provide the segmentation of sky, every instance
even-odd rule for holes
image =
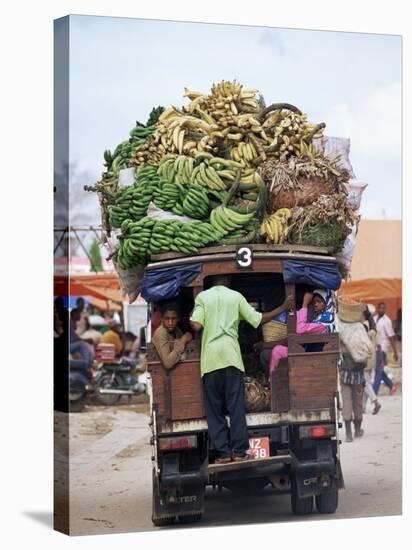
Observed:
[[[351,138],[350,158],[357,181],[368,183],[361,206],[362,217],[372,219],[401,219],[401,52],[402,44],[400,36],[301,30],[87,16],[70,16],[70,164],[77,168],[71,173],[77,192],[81,192],[83,184],[93,184],[103,172],[103,150],[108,148],[113,150],[118,143],[126,139],[136,120],[146,121],[152,106],[184,105],[188,100],[183,95],[184,87],[208,93],[213,82],[236,79],[245,86],[260,89],[267,104],[284,101],[294,104],[307,114],[311,122],[326,122],[325,135]],[[95,212],[89,197],[84,203],[89,221],[99,222],[97,203]]]

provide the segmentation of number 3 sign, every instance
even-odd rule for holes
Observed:
[[[244,246],[237,248],[236,255],[236,264],[238,268],[249,268],[252,266],[253,262],[253,251],[251,248]]]

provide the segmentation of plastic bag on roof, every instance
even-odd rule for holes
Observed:
[[[145,269],[143,265],[138,265],[132,268],[126,269],[122,269],[113,261],[114,266],[119,278],[122,290],[129,298],[129,303],[132,304],[138,297],[141,290],[141,283],[144,273],[144,269]]]
[[[355,179],[353,168],[349,159],[350,147],[350,139],[348,138],[324,136],[322,138],[313,140],[314,147],[318,150],[324,148],[325,155],[330,158],[334,157],[338,154],[341,156],[337,163],[337,167],[346,170],[349,174],[350,178]]]
[[[349,275],[354,254],[356,245],[357,224],[353,224],[351,232],[346,239],[342,251],[336,254],[336,258],[339,264],[343,269],[345,276]]]
[[[172,212],[163,210],[159,208],[152,202],[150,202],[147,211],[147,216],[153,219],[158,220],[178,220],[182,222],[189,222],[194,220],[189,217],[185,216],[177,215]]]
[[[362,195],[368,184],[354,181],[348,182],[344,184],[348,192],[347,200],[351,206],[355,211],[359,210],[361,203]]]
[[[304,260],[285,260],[283,263],[283,275],[285,283],[305,284],[324,289],[336,290],[340,287],[341,279],[338,267],[335,263],[327,262]]]

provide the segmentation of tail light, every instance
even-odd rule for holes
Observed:
[[[164,451],[169,450],[182,449],[197,448],[197,435],[192,435],[190,436],[183,436],[175,437],[159,438],[159,450]]]
[[[332,423],[328,425],[302,426],[299,427],[299,439],[306,438],[325,438],[330,437],[335,435],[335,427]]]

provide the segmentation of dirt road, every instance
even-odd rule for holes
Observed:
[[[148,418],[143,404],[130,407],[107,409],[91,407],[84,413],[70,415],[71,466],[70,473],[71,492],[70,499],[71,516],[70,520],[71,532],[75,535],[152,530],[151,517],[151,471]],[[366,414],[365,419],[365,437],[349,444],[343,443],[341,447],[342,462],[346,488],[340,494],[340,503],[337,513],[333,516],[311,515],[298,520],[303,521],[318,518],[344,518],[401,514],[401,396],[381,396],[382,408],[378,415]],[[296,521],[296,517],[291,514],[288,495],[274,495],[269,487],[260,495],[252,498],[234,499],[229,491],[215,492],[208,490],[206,496],[206,509],[201,526],[211,526],[265,522]]]

